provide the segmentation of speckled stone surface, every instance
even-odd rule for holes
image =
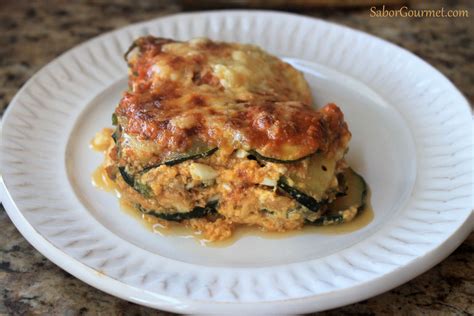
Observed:
[[[63,52],[88,39],[102,33],[131,23],[181,11],[180,5],[165,1],[135,1],[133,6],[126,1],[115,1],[113,5],[106,1],[9,1],[0,1],[0,114],[4,111],[11,99],[24,82],[40,68]],[[0,315],[171,315],[121,300],[90,287],[57,267],[34,249],[19,233],[1,206],[0,211]],[[379,36],[406,48],[430,63],[446,75],[464,94],[472,105],[474,100],[474,27],[472,16],[468,18],[370,18],[368,8],[339,10],[321,9],[304,11],[300,13],[333,21]],[[430,270],[406,284],[386,293],[359,303],[322,313],[322,315],[356,314],[451,315],[474,315],[474,233],[469,238],[448,258]],[[474,15],[474,1],[432,1],[429,5],[416,2],[412,8],[459,8],[469,10],[470,15]]]

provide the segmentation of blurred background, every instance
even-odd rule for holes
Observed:
[[[100,0],[78,1],[45,0],[41,1],[17,0],[0,0],[0,116],[4,112],[15,93],[36,71],[62,53],[80,43],[105,32],[136,22],[185,11],[224,9],[230,8],[283,10],[331,21],[373,34],[403,47],[416,54],[446,75],[461,91],[472,105],[474,100],[474,27],[472,15],[474,11],[474,0],[437,0],[433,1],[379,0],[234,0],[168,1],[124,0],[110,1]],[[0,315],[98,315],[171,315],[126,302],[101,292],[85,284],[57,267],[31,247],[17,231],[0,206]],[[326,315],[355,314],[360,315],[390,314],[417,315],[474,315],[474,235],[472,235],[447,259],[429,271],[408,283],[386,293],[365,301],[321,314]],[[405,5],[408,9],[458,10],[468,11],[468,17],[372,17],[371,10],[374,5],[376,10],[389,9],[398,9]]]

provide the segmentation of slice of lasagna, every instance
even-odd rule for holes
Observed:
[[[311,92],[302,74],[286,63],[255,46],[196,39],[184,42],[148,36],[137,39],[125,56],[129,66],[129,87],[112,116],[116,129],[112,136],[114,141],[107,151],[105,164],[108,176],[116,183],[122,196],[139,211],[167,222],[177,222],[203,232],[205,239],[216,240],[228,238],[237,225],[254,225],[268,231],[283,231],[301,228],[305,224],[324,225],[350,221],[364,205],[366,186],[364,180],[347,166],[344,159],[351,136],[341,111],[334,103],[317,110],[312,109]]]

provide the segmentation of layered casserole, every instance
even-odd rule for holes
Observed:
[[[302,74],[288,64],[255,46],[198,39],[182,42],[148,36],[137,39],[125,55],[129,68],[129,89],[125,92],[112,117],[115,130],[111,136],[113,140],[106,150],[105,167],[107,175],[116,185],[123,199],[143,214],[154,217],[165,223],[175,222],[201,232],[210,240],[227,239],[238,225],[257,226],[267,231],[285,231],[298,229],[305,225],[330,225],[352,220],[364,204],[366,188],[364,180],[348,167],[344,159],[351,136],[342,112],[335,104],[329,104],[317,110],[313,109],[311,92]]]

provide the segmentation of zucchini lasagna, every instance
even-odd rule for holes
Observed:
[[[146,216],[156,218],[165,225],[175,222],[201,232],[204,238],[213,241],[228,238],[239,224],[257,226],[266,231],[285,231],[298,229],[306,225],[323,225],[336,224],[352,220],[364,205],[366,186],[364,180],[348,167],[344,159],[351,136],[341,110],[333,103],[316,110],[312,108],[311,92],[302,74],[288,64],[255,46],[196,39],[184,42],[148,36],[137,39],[125,55],[129,68],[129,86],[112,116],[113,123],[116,127],[106,153],[104,167],[109,178],[115,183],[122,198]]]

